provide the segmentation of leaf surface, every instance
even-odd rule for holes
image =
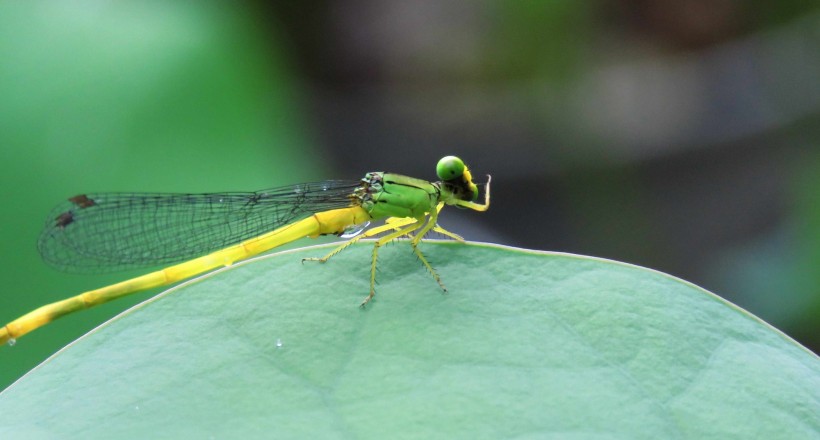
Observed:
[[[300,261],[304,257],[320,256],[332,249],[326,245],[265,256],[185,283],[129,311],[72,344],[0,394],[0,438],[144,438],[148,437],[309,438],[814,438],[820,435],[820,359],[765,323],[699,287],[655,271],[616,262],[572,255],[521,250],[491,245],[426,242],[421,247],[450,290],[444,295],[404,242],[381,250],[376,299],[363,311],[357,306],[367,293],[371,245],[359,244],[323,264]]]

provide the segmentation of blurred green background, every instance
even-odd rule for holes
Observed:
[[[256,189],[322,178],[356,178],[369,170],[386,170],[432,179],[436,160],[446,154],[461,154],[478,175],[494,174],[493,208],[487,213],[445,212],[441,224],[474,240],[593,255],[639,264],[680,276],[741,305],[816,351],[820,350],[820,192],[820,1],[620,0],[582,2],[353,0],[345,2],[0,2],[0,179],[3,191],[0,321],[7,322],[35,307],[137,274],[67,275],[41,263],[34,244],[52,206],[66,197],[90,191],[151,191],[196,192]],[[66,318],[22,339],[13,349],[0,349],[0,389],[62,346],[150,293],[144,294]]]

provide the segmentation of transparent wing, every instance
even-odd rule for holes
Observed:
[[[102,272],[173,263],[197,257],[260,235],[318,212],[354,205],[353,190],[360,185],[360,181],[325,181],[300,184],[247,193],[172,194],[166,193],[100,193],[75,196],[57,206],[50,215],[38,242],[38,249],[44,260],[58,269],[70,272]]]

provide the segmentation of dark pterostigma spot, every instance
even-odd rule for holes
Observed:
[[[96,204],[94,200],[83,194],[84,195],[79,195],[69,198],[68,200],[76,205],[80,208],[85,208],[93,206]]]
[[[72,211],[67,211],[56,217],[55,222],[55,226],[62,229],[74,221],[74,217]]]

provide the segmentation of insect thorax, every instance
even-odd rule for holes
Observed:
[[[418,218],[422,217],[434,209],[438,203],[440,192],[439,185],[422,180],[390,173],[376,172],[370,172],[362,180],[362,185],[354,191],[354,197],[358,199],[364,209],[375,219],[387,217],[411,217]]]

